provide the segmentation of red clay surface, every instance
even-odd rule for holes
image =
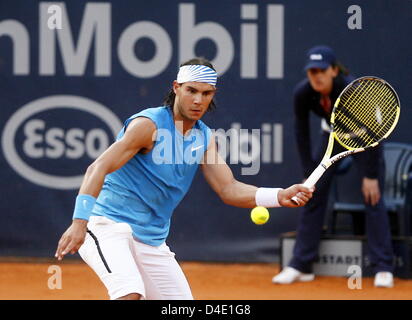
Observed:
[[[206,300],[288,300],[292,299],[319,300],[349,299],[354,300],[412,300],[412,280],[395,279],[395,287],[390,289],[374,288],[373,283],[373,278],[362,278],[362,289],[348,289],[348,279],[343,277],[317,277],[315,281],[306,283],[295,283],[291,285],[275,285],[271,283],[271,279],[279,270],[279,265],[265,263],[251,264],[181,262],[182,267],[187,277],[195,299]],[[59,263],[58,262],[28,263],[6,262],[0,263],[0,300],[104,300],[109,299],[105,288],[91,269],[83,263]],[[51,265],[58,265],[62,272],[62,289],[48,289],[49,278],[54,275],[47,272]]]

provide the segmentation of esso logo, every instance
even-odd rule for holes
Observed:
[[[77,189],[81,184],[84,172],[80,176],[78,172],[80,159],[85,159],[90,162],[99,156],[109,145],[114,139],[121,128],[122,124],[115,114],[106,107],[95,101],[83,97],[66,95],[57,95],[43,98],[33,101],[25,105],[12,115],[4,127],[2,138],[2,146],[5,157],[12,168],[20,175],[35,184],[54,189]],[[79,111],[83,113],[82,117],[73,117],[72,114]],[[97,122],[101,125],[89,125]],[[73,165],[73,161],[77,161],[77,165]],[[62,175],[63,168],[66,174]]]
[[[24,133],[25,139],[23,145],[24,153],[31,158],[43,158],[56,159],[65,157],[73,159],[77,159],[87,154],[89,158],[96,159],[109,145],[109,137],[103,129],[95,128],[88,131],[80,128],[73,128],[66,130],[58,127],[46,128],[46,121],[39,119],[33,119],[24,124]],[[39,145],[45,143],[44,147]]]

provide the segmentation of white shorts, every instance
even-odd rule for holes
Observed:
[[[158,300],[193,300],[189,285],[183,272],[176,260],[174,254],[165,243],[157,247],[144,244],[133,238],[131,227],[126,223],[117,223],[105,217],[92,216],[87,224],[88,232],[84,244],[79,248],[79,253],[82,258],[96,273],[107,288],[110,299],[116,299],[132,293],[139,293],[143,299]]]

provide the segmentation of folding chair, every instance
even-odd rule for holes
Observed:
[[[383,193],[388,212],[391,218],[392,235],[409,236],[411,229],[410,220],[412,196],[412,145],[401,143],[392,143],[388,142],[384,144],[384,154],[386,167],[385,178],[385,189]],[[353,230],[355,234],[364,234],[364,217],[365,207],[360,189],[361,178],[356,167],[352,166],[347,170],[339,175],[339,170],[332,183],[332,199],[331,212],[329,224],[329,233],[333,234],[337,234],[337,222],[339,214],[350,214],[352,217]]]

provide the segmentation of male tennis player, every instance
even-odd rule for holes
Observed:
[[[332,109],[337,98],[342,91],[353,79],[346,70],[337,60],[334,51],[328,46],[315,46],[308,51],[305,69],[307,77],[296,86],[294,98],[295,124],[295,131],[298,148],[305,178],[314,170],[325,152],[329,137],[330,130],[329,126]],[[393,287],[393,255],[389,222],[387,213],[381,191],[383,189],[385,169],[382,148],[381,144],[379,146],[353,156],[354,162],[359,165],[362,176],[362,191],[366,208],[366,228],[368,243],[368,253],[373,270],[375,274],[374,285],[378,287]],[[274,277],[272,281],[278,284],[289,284],[296,281],[313,281],[312,264],[317,258],[324,217],[327,207],[330,184],[332,177],[336,171],[337,167],[332,165],[324,174],[316,185],[317,192],[302,212],[297,231],[297,237],[293,252],[293,257],[288,266],[279,274]],[[312,153],[309,123],[309,118],[311,111],[322,119],[322,134],[316,157],[312,159]],[[335,145],[340,150],[336,153],[343,151],[342,147]]]
[[[199,164],[208,183],[225,203],[240,207],[251,208],[257,205],[268,207],[296,206],[290,199],[297,194],[300,207],[311,198],[313,190],[300,185],[294,185],[286,189],[276,188],[258,188],[235,180],[230,169],[219,155],[210,129],[200,120],[206,111],[214,105],[213,98],[216,91],[217,74],[211,63],[203,59],[194,59],[182,64],[164,106],[144,110],[127,119],[115,142],[88,168],[76,200],[72,224],[61,237],[55,256],[60,260],[69,252],[73,254],[78,250],[82,258],[98,275],[106,287],[111,299],[192,299],[191,290],[181,269],[165,242],[168,234],[172,212],[187,192]]]

